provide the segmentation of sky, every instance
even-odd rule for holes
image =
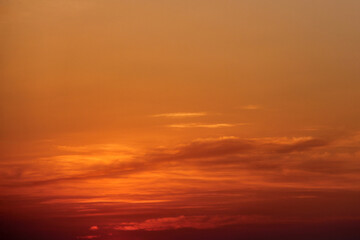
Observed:
[[[321,239],[351,240],[359,239],[360,215],[360,2],[356,0],[151,0],[0,0],[0,235],[9,240],[35,239],[72,240],[84,239],[105,240],[185,240],[206,239],[210,240]]]

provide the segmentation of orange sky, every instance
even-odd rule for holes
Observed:
[[[244,224],[258,226],[263,233],[277,225],[325,224],[349,221],[359,227],[360,215],[360,92],[360,2],[356,0],[304,0],[300,1],[278,0],[152,0],[90,0],[18,1],[9,0],[0,2],[0,198],[1,223],[6,227],[7,239],[23,239],[19,229],[36,239],[96,239],[100,240],[199,239],[197,231],[210,240],[224,237],[223,228],[231,228],[235,239],[247,239],[242,231]],[[167,235],[166,230],[174,230],[173,235]],[[186,229],[194,231],[184,236]]]

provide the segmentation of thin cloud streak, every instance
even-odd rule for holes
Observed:
[[[238,124],[220,123],[211,124],[195,123],[186,123],[182,124],[174,124],[168,125],[168,127],[173,128],[211,128],[219,128],[230,127],[234,127],[238,125],[246,125],[244,124]]]
[[[244,105],[246,106],[242,106],[241,109],[246,110],[258,110],[262,108],[260,105]]]
[[[173,113],[167,113],[152,115],[152,117],[157,117],[174,118],[180,118],[195,117],[199,117],[208,115],[208,113],[204,112],[177,112]]]
[[[215,228],[228,225],[232,225],[241,223],[260,222],[264,222],[266,219],[266,217],[256,216],[196,216],[182,216],[184,215],[176,217],[169,217],[153,219],[148,219],[142,222],[125,222],[121,223],[114,227],[115,230],[126,231],[134,231],[138,230],[153,231],[157,231],[175,229],[187,228],[202,229],[206,229]]]

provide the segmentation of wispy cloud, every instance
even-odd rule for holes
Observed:
[[[120,199],[116,197],[112,196],[113,197],[102,198],[98,198],[94,197],[87,199],[89,198],[79,198],[75,199],[71,198],[59,199],[55,199],[43,201],[42,203],[47,204],[54,204],[65,203],[69,204],[74,203],[88,203],[92,204],[99,203],[129,203],[134,204],[155,203],[160,203],[167,202],[170,200],[156,199]]]
[[[176,217],[170,217],[151,219],[146,220],[142,222],[125,222],[121,223],[114,227],[115,230],[128,231],[144,230],[147,231],[156,231],[185,228],[204,229],[214,228],[229,225],[237,224],[242,223],[259,222],[263,222],[267,219],[265,217],[257,216],[180,216]]]
[[[336,139],[325,139],[308,136],[298,137],[243,138],[239,136],[212,137],[193,140],[182,144],[136,151],[125,158],[122,157],[123,151],[121,147],[100,147],[91,151],[91,147],[83,146],[76,155],[72,151],[77,149],[62,148],[63,152],[56,156],[38,159],[33,165],[8,165],[0,170],[1,186],[4,201],[17,204],[13,199],[25,199],[20,203],[53,211],[54,215],[99,218],[98,222],[89,223],[88,227],[98,225],[100,233],[111,222],[112,226],[121,231],[139,230],[154,231],[166,229],[193,228],[201,229],[259,221],[242,215],[270,215],[273,221],[282,216],[303,216],[303,212],[308,212],[315,216],[327,217],[333,214],[339,217],[348,214],[340,205],[354,205],[359,196],[360,164],[358,160],[360,156],[360,134],[354,136],[340,137]],[[119,223],[105,217],[111,216],[125,220],[127,215],[132,217]],[[321,210],[317,211],[319,204],[330,210],[328,215]],[[216,216],[218,212],[224,215],[240,215],[231,217]],[[187,213],[202,216],[183,216],[185,208]],[[176,217],[164,218],[164,214]],[[97,234],[87,234],[92,237]]]
[[[209,124],[201,123],[185,123],[181,124],[174,124],[168,125],[168,127],[175,128],[216,128],[233,127],[239,125],[246,125],[244,124],[238,124],[220,123]]]
[[[91,152],[96,152],[94,151],[101,152],[105,152],[103,151],[110,152],[127,152],[129,153],[134,151],[134,148],[128,147],[130,146],[115,144],[92,144],[94,145],[76,146],[72,146],[60,145],[56,147],[60,150],[62,150],[68,152],[82,153]]]
[[[241,107],[241,109],[248,110],[257,110],[263,108],[259,105],[254,105],[250,104],[252,105],[246,105]]]
[[[174,118],[180,118],[195,117],[199,117],[208,115],[208,113],[204,112],[177,112],[173,113],[167,113],[152,115],[152,117],[157,117]]]
[[[28,169],[24,168],[24,172],[19,175],[19,167],[17,167],[12,179],[8,177],[6,182],[12,186],[31,186],[51,184],[69,181],[69,182],[89,179],[118,178],[144,173],[158,169],[163,169],[167,165],[187,167],[196,169],[200,167],[204,171],[212,172],[221,169],[226,170],[229,177],[234,169],[251,170],[254,175],[259,174],[266,170],[268,177],[280,169],[302,172],[320,171],[329,172],[336,165],[336,172],[340,173],[342,168],[345,172],[350,170],[349,166],[355,167],[350,172],[357,171],[355,166],[350,155],[347,163],[344,158],[341,163],[336,159],[334,154],[328,159],[319,160],[325,157],[316,149],[331,148],[329,141],[310,137],[296,138],[262,138],[244,139],[233,137],[224,137],[202,140],[198,140],[172,148],[153,149],[148,152],[143,152],[121,159],[113,151],[108,157],[106,153],[101,153],[98,158],[91,153],[84,155],[55,156],[50,159],[44,161],[44,165],[33,166],[40,169],[47,168],[45,174],[35,169]],[[284,183],[289,179],[286,175],[282,175]],[[342,149],[331,149],[336,152]],[[47,166],[52,162],[53,166]],[[78,164],[85,159],[84,163]],[[279,178],[278,174],[273,177]],[[107,157],[105,161],[103,156]],[[316,157],[316,161],[312,161]]]

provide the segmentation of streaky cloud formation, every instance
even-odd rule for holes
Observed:
[[[58,155],[37,159],[36,164],[16,164],[1,171],[1,186],[4,202],[3,208],[11,204],[18,204],[11,199],[24,199],[35,209],[45,208],[55,216],[62,217],[92,219],[87,228],[91,231],[98,231],[102,234],[117,234],[112,231],[120,232],[177,230],[186,228],[199,229],[216,229],[227,226],[240,226],[248,224],[279,224],[342,221],[357,221],[360,212],[354,209],[350,212],[343,210],[344,206],[353,206],[358,198],[360,188],[359,135],[322,138],[308,136],[302,137],[284,137],[242,138],[238,136],[231,136],[200,138],[174,146],[165,146],[133,151],[123,151],[134,148],[106,144],[100,146],[113,146],[95,148],[84,146],[62,146],[58,149],[62,151]],[[103,235],[83,234],[83,239],[87,236],[102,239]],[[328,209],[325,213],[318,205],[324,205]]]
[[[3,186],[24,186],[50,184],[65,181],[78,181],[88,179],[119,178],[158,169],[163,169],[169,166],[173,167],[177,165],[187,168],[203,169],[212,172],[224,168],[229,170],[231,176],[231,170],[251,170],[254,175],[261,170],[270,173],[274,171],[294,171],[292,175],[301,174],[307,175],[311,172],[320,171],[323,167],[325,172],[335,172],[340,173],[358,171],[359,167],[357,163],[352,157],[356,157],[359,152],[349,152],[343,153],[343,145],[337,146],[342,140],[326,140],[309,137],[295,138],[258,138],[244,139],[233,137],[220,137],[222,138],[199,139],[187,144],[182,144],[175,148],[165,148],[149,150],[147,152],[123,155],[121,150],[117,152],[112,149],[84,153],[80,155],[65,155],[55,156],[39,161],[37,165],[30,169],[25,164],[22,168],[16,164],[16,172],[7,171],[7,173],[3,172]],[[37,170],[50,164],[46,173]],[[274,174],[274,178],[282,177],[286,179],[287,174]],[[22,178],[17,177],[20,170]],[[330,180],[332,175],[324,176]],[[71,173],[68,169],[72,169]]]
[[[266,218],[258,216],[194,216],[183,216],[152,219],[148,219],[142,222],[127,222],[121,223],[113,228],[116,230],[125,231],[134,231],[138,230],[153,231],[157,231],[173,229],[187,228],[202,229],[215,228],[228,225],[232,225],[242,223],[252,223],[257,222],[257,223],[266,221]]]
[[[258,0],[86,0],[0,0],[0,240],[294,240],[360,240],[360,67],[360,0]]]
[[[175,124],[167,125],[168,127],[173,128],[211,128],[216,128],[233,127],[239,125],[246,125],[244,124],[239,124],[221,123],[208,124],[204,123],[184,123],[182,124]]]
[[[195,117],[199,117],[208,115],[208,113],[204,112],[177,112],[173,113],[167,113],[152,115],[152,117],[157,117],[174,118],[180,118]]]
[[[262,109],[262,106],[258,105],[244,105],[246,106],[242,106],[241,109],[246,110],[257,110]]]

